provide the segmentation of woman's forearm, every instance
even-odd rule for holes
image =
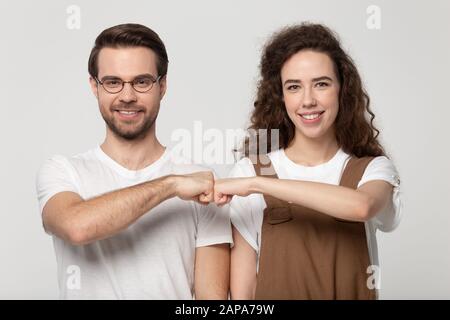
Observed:
[[[368,194],[345,187],[322,183],[282,179],[276,179],[258,176],[251,179],[250,186],[250,193],[260,193],[270,195],[279,199],[307,207],[334,217],[354,221],[367,221],[370,217],[370,210],[373,200]]]

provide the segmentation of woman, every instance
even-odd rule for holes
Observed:
[[[378,284],[376,230],[389,231],[396,227],[400,218],[400,199],[398,174],[393,164],[387,157],[377,138],[379,132],[373,125],[374,116],[369,107],[369,99],[353,61],[343,50],[338,40],[331,30],[320,24],[304,24],[287,28],[274,35],[265,47],[260,65],[261,75],[249,129],[279,130],[279,149],[264,155],[259,144],[259,155],[253,163],[249,157],[242,158],[231,171],[231,178],[217,181],[215,187],[215,201],[221,205],[229,201],[235,243],[232,252],[230,289],[232,299],[376,299]],[[253,148],[246,139],[245,151]]]

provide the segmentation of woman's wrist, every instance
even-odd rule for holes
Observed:
[[[249,178],[249,192],[250,194],[257,193],[264,193],[263,190],[264,182],[263,184],[263,179],[265,179],[265,178],[258,176],[253,177]]]

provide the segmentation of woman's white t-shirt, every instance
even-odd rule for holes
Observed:
[[[365,223],[369,253],[372,265],[379,266],[376,236],[377,229],[386,232],[394,230],[400,222],[401,216],[401,202],[400,181],[398,173],[392,161],[384,156],[374,157],[367,167],[359,183],[358,187],[369,181],[376,180],[385,180],[394,186],[392,200],[381,212]],[[286,179],[308,181],[339,185],[341,177],[350,156],[341,149],[328,162],[312,167],[296,164],[287,157],[283,149],[279,149],[268,154],[279,179]],[[230,203],[230,215],[232,223],[242,236],[257,253],[259,258],[259,251],[261,240],[261,231],[263,219],[263,211],[266,205],[262,194],[252,194],[246,197],[235,196]],[[253,164],[249,158],[244,158],[237,162],[231,171],[228,177],[251,177],[256,175]]]

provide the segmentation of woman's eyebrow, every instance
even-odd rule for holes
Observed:
[[[301,80],[295,79],[289,79],[285,81],[284,84],[285,85],[289,83],[301,83]]]
[[[331,77],[327,76],[321,76],[319,77],[314,78],[313,77],[312,82],[324,81],[323,80],[333,81]],[[301,83],[302,81],[298,79],[289,79],[284,82],[284,85],[291,83]]]
[[[312,81],[315,82],[321,81],[325,80],[332,81],[332,78],[331,78],[327,76],[320,76],[322,77],[313,78]]]

